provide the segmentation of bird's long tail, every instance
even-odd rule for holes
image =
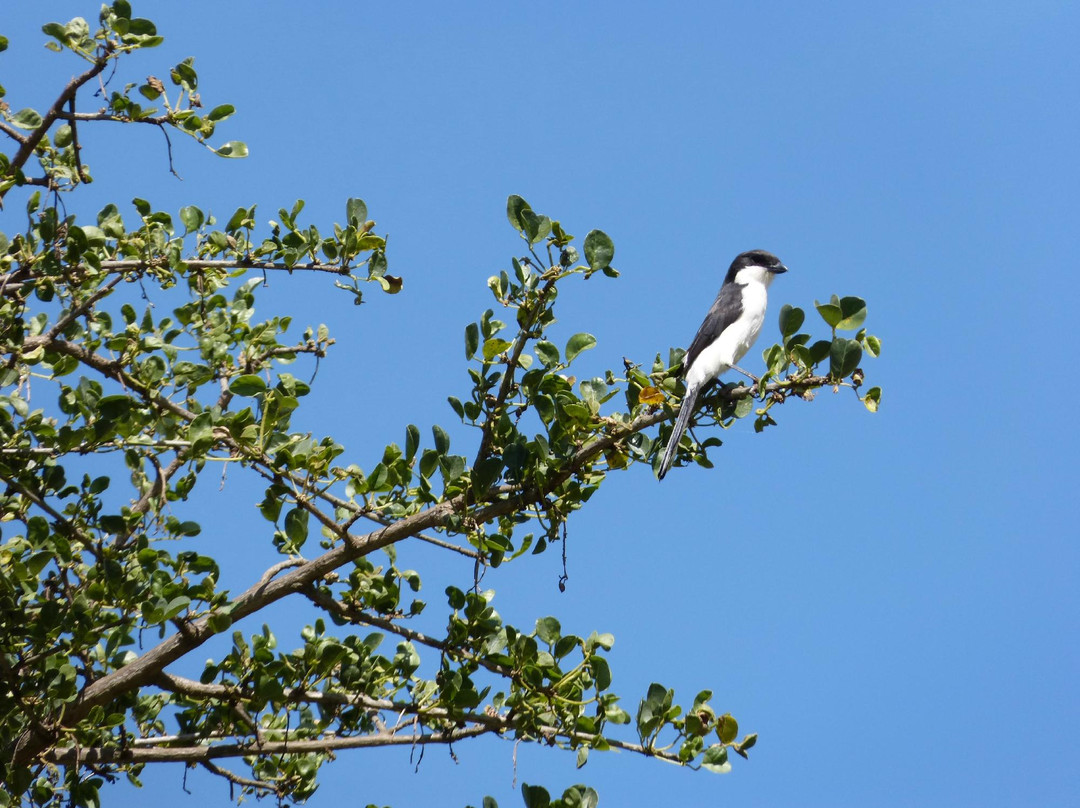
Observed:
[[[699,388],[695,386],[688,386],[672,433],[668,442],[658,474],[658,478],[662,480],[671,466],[678,445],[687,428],[690,419],[695,409]]]

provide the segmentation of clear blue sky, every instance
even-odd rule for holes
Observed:
[[[85,159],[101,180],[67,203],[80,214],[139,195],[169,210],[197,202],[227,217],[238,205],[258,203],[261,223],[302,196],[309,222],[341,221],[347,196],[362,196],[390,242],[390,271],[405,278],[404,293],[355,308],[329,285],[272,277],[266,306],[289,307],[301,322],[326,322],[340,342],[321,370],[306,429],[333,427],[357,462],[368,467],[408,424],[453,423],[445,397],[467,389],[461,329],[491,304],[484,280],[520,249],[503,215],[506,195],[515,192],[580,235],[597,226],[613,236],[621,279],[572,284],[560,301],[563,334],[588,329],[600,340],[579,371],[597,371],[688,343],[734,254],[757,246],[776,252],[792,270],[773,286],[772,311],[841,293],[863,296],[884,354],[864,363],[869,382],[884,387],[882,411],[872,416],[849,394],[784,405],[777,427],[755,436],[748,422],[729,435],[713,470],[677,469],[660,485],[644,467],[614,477],[570,526],[568,592],[558,593],[556,552],[488,574],[501,613],[521,626],[554,612],[569,631],[612,631],[615,684],[631,713],[651,680],[671,685],[686,702],[704,686],[760,740],[750,759],[722,778],[621,754],[595,755],[580,773],[569,754],[521,748],[515,776],[557,791],[578,781],[598,788],[602,805],[851,806],[1062,806],[1079,804],[1080,558],[1077,526],[1075,308],[1077,304],[1080,7],[1070,2],[482,3],[216,3],[134,4],[157,23],[166,45],[128,61],[124,79],[137,82],[195,54],[204,101],[238,107],[220,134],[249,142],[251,158],[226,162],[174,141],[179,182],[168,174],[161,135],[113,128],[85,135]],[[405,750],[345,755],[327,767],[313,805],[462,806],[488,795],[517,806],[511,743],[460,744],[457,763],[432,747],[415,773]],[[0,29],[13,42],[0,67],[11,105],[46,108],[78,63],[43,51],[41,22],[97,14],[98,2],[6,3]],[[200,540],[220,553],[237,589],[261,573],[248,560],[270,543],[265,524],[244,506],[244,488],[225,486],[234,516],[215,514]],[[162,808],[229,805],[225,784],[193,772],[183,793],[180,766],[147,776],[143,797]],[[471,581],[465,565],[439,567],[424,584],[434,610],[445,580]],[[134,798],[127,786],[105,791],[105,806]],[[0,230],[19,228],[18,213],[3,213]]]

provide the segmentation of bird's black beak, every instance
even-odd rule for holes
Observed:
[[[788,271],[787,267],[781,264],[777,266],[770,269],[771,273],[778,274],[784,273]]]

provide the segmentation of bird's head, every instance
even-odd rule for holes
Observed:
[[[725,284],[733,282],[743,284],[751,282],[757,282],[768,286],[776,275],[788,270],[775,255],[763,250],[752,250],[739,254],[733,261],[725,278]]]

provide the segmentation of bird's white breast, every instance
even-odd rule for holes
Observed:
[[[738,319],[724,330],[721,335],[702,351],[687,374],[687,383],[701,386],[729,369],[743,358],[755,342],[763,325],[767,302],[767,287],[771,277],[768,272],[752,273],[753,267],[740,272],[735,281],[743,286],[741,290],[743,311]]]

